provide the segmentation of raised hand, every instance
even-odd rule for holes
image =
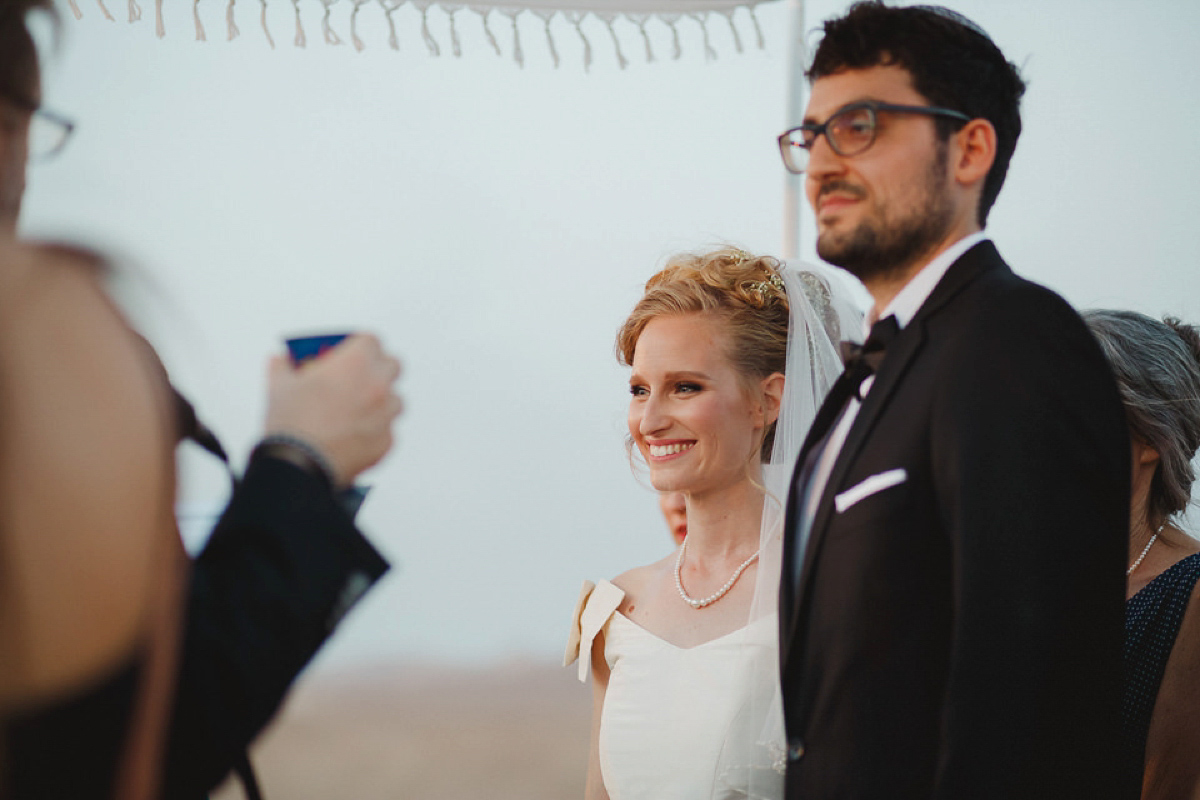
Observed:
[[[265,428],[266,435],[283,434],[298,437],[317,449],[328,463],[335,486],[348,486],[358,474],[379,462],[393,445],[392,423],[402,410],[402,402],[394,388],[401,371],[400,362],[384,350],[379,339],[371,334],[355,334],[319,357],[296,367],[284,356],[274,356],[269,365],[268,407]]]

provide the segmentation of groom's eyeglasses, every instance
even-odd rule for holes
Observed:
[[[912,113],[943,117],[969,123],[971,118],[960,112],[940,107],[900,105],[872,101],[850,104],[837,111],[822,124],[808,123],[786,131],[777,138],[785,167],[793,174],[802,174],[806,168],[810,152],[819,136],[824,135],[831,149],[840,156],[847,157],[858,155],[870,148],[875,141],[879,113]]]

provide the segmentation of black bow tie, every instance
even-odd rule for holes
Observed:
[[[836,422],[844,413],[851,399],[856,396],[860,401],[864,399],[860,393],[863,382],[873,374],[883,359],[886,348],[899,332],[900,328],[895,316],[890,316],[873,324],[865,343],[861,345],[851,342],[840,343],[845,369],[831,388],[810,429],[809,436],[813,443],[809,449],[803,467],[799,473],[800,486],[807,485],[818,456],[825,446]]]
[[[885,355],[886,349],[899,333],[900,327],[894,314],[874,323],[864,344],[860,345],[851,341],[840,342],[840,350],[846,370],[862,371],[864,378],[877,370]]]

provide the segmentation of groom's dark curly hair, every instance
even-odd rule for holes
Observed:
[[[987,119],[997,131],[997,156],[984,182],[977,218],[982,227],[1001,189],[1021,131],[1019,104],[1026,87],[1016,66],[1007,60],[994,42],[979,26],[958,13],[939,6],[890,7],[879,0],[865,0],[855,3],[844,16],[827,21],[823,26],[824,34],[806,76],[812,81],[847,70],[865,69],[878,66],[900,66],[912,76],[913,87],[933,105],[960,111],[970,117]],[[964,124],[954,119],[936,118],[937,131],[943,142]]]

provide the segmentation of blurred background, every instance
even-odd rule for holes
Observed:
[[[785,176],[774,139],[787,125],[789,5],[770,1],[755,9],[766,47],[758,50],[748,10],[732,15],[746,49],[740,55],[726,19],[678,21],[682,57],[672,59],[673,31],[657,19],[644,27],[657,60],[647,64],[642,34],[626,17],[612,23],[629,68],[621,69],[609,30],[594,16],[581,23],[594,62],[585,70],[585,41],[562,14],[548,22],[562,64],[555,66],[542,17],[517,16],[524,66],[514,61],[511,19],[490,17],[502,54],[497,56],[477,15],[462,8],[454,19],[462,56],[454,56],[446,11],[406,4],[393,13],[399,50],[391,49],[382,5],[363,5],[355,28],[366,49],[351,45],[351,2],[329,4],[330,24],[344,44],[326,45],[319,2],[301,3],[308,46],[296,48],[294,6],[275,0],[266,11],[275,49],[261,32],[258,3],[235,7],[239,36],[229,42],[225,0],[164,3],[165,39],[155,37],[152,2],[139,24],[126,24],[126,2],[106,0],[118,22],[108,21],[94,0],[79,0],[80,21],[62,0],[65,39],[47,69],[45,102],[79,121],[76,136],[58,160],[31,167],[24,224],[27,235],[80,239],[112,252],[122,266],[121,293],[180,385],[240,463],[259,432],[266,360],[287,334],[347,330],[374,330],[404,359],[406,407],[394,454],[371,474],[361,524],[396,568],[351,616],[308,672],[258,757],[268,797],[334,797],[356,778],[355,797],[469,797],[476,777],[493,797],[563,797],[582,792],[590,692],[557,667],[579,585],[662,557],[672,545],[652,491],[633,475],[623,447],[627,372],[613,358],[613,336],[647,279],[670,253],[730,242],[754,252],[781,252]],[[1191,83],[1200,36],[1200,5],[1188,0],[948,0],[988,31],[1029,80],[1022,138],[988,230],[1014,269],[1061,292],[1077,307],[1123,307],[1200,322],[1200,237],[1196,236],[1200,103]],[[181,512],[190,542],[197,547],[228,489],[224,472],[200,454],[184,452]],[[848,3],[807,0],[809,34]],[[801,254],[812,259],[811,213],[802,209]],[[421,31],[423,20],[441,53],[434,58]],[[197,42],[193,9],[207,31]]]

